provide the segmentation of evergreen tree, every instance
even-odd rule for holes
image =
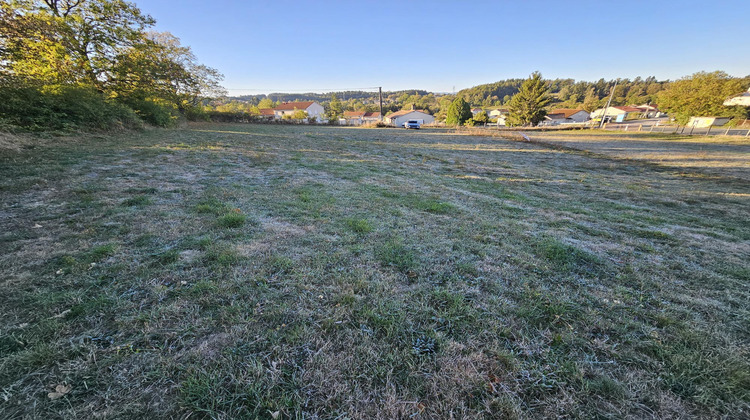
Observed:
[[[451,125],[462,125],[473,116],[470,106],[463,98],[459,96],[452,102],[447,111],[446,118],[446,124]]]
[[[512,97],[508,104],[509,110],[509,115],[505,123],[512,126],[519,125],[525,125],[529,124],[534,126],[544,119],[546,112],[544,108],[550,101],[548,94],[549,88],[539,72],[535,72],[522,84],[518,93]]]
[[[337,121],[343,114],[343,106],[342,104],[335,94],[331,94],[331,100],[328,105],[328,109],[326,115],[329,121]]]
[[[599,107],[600,98],[596,94],[593,87],[589,88],[584,99],[582,106],[583,109],[588,112],[592,112]]]

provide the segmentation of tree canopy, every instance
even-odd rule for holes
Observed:
[[[512,97],[508,104],[509,114],[505,124],[514,125],[536,125],[543,120],[546,114],[545,108],[550,101],[548,94],[549,87],[539,72],[534,72],[528,79],[524,81],[518,93]]]
[[[49,92],[68,92],[72,89],[96,91],[104,100],[127,105],[143,116],[160,107],[165,113],[172,109],[183,113],[197,105],[204,98],[224,94],[219,82],[222,77],[216,70],[199,63],[189,47],[182,46],[177,38],[170,34],[149,31],[156,22],[132,3],[121,0],[11,0],[0,5],[0,75],[3,89],[36,89],[41,96]]]
[[[658,93],[658,104],[661,110],[668,112],[681,124],[687,123],[692,116],[711,116],[748,118],[748,109],[744,107],[728,107],[723,105],[725,99],[735,94],[745,91],[750,85],[750,77],[742,78],[736,78],[729,76],[726,72],[716,71],[711,73],[699,72],[671,83],[663,90]]]

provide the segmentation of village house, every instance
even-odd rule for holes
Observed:
[[[304,102],[286,102],[281,104],[274,108],[275,119],[281,119],[287,115],[292,116],[296,111],[300,110],[306,112],[309,119],[313,117],[322,122],[325,116],[325,110],[321,105],[313,101],[306,101]]]
[[[364,123],[370,123],[377,122],[381,120],[381,116],[380,112],[375,111],[377,112],[365,112],[365,113],[362,119]]]
[[[260,115],[259,113],[259,118],[263,120],[271,120],[275,119],[275,113],[273,108],[261,108],[260,110],[259,108]]]
[[[497,124],[501,126],[505,126],[505,121],[509,113],[509,109],[496,107],[494,108],[489,108],[485,110],[490,120],[496,120]]]
[[[748,91],[731,97],[726,100],[722,105],[729,106],[741,106],[750,107],[750,88]]]
[[[357,126],[362,124],[364,119],[365,111],[345,111],[343,115],[344,120],[346,125],[352,125]]]
[[[604,108],[597,109],[590,114],[591,119],[599,119],[603,117],[611,121],[617,122],[621,122],[626,120],[639,118],[644,114],[644,110],[638,108],[633,106],[611,106],[606,108],[606,113]]]
[[[589,118],[589,114],[587,111],[580,109],[552,109],[545,117],[545,122],[551,125],[574,123],[581,123],[587,121]]]
[[[417,120],[421,125],[433,123],[436,119],[424,110],[402,110],[390,114],[385,117],[385,122],[400,127],[407,121],[412,120]]]
[[[380,120],[380,112],[354,111],[345,111],[343,116],[344,124],[356,126],[368,123],[376,122]]]

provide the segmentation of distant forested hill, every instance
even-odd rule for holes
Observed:
[[[314,101],[322,102],[326,102],[330,100],[333,93],[341,100],[378,100],[379,95],[377,91],[338,91],[340,92],[318,93],[276,93],[238,96],[233,98],[256,105],[263,99],[269,99],[274,102]],[[403,90],[401,91],[393,91],[383,92],[384,99],[386,98],[399,97],[405,94],[412,95],[426,96],[430,92],[423,90]]]
[[[553,97],[552,106],[557,107],[583,108],[588,110],[592,110],[602,106],[610,94],[610,90],[614,84],[614,80],[607,81],[602,79],[595,82],[579,81],[572,79],[554,79],[548,81],[550,88],[550,92]],[[461,96],[473,106],[496,106],[506,104],[515,93],[517,93],[524,79],[508,79],[492,83],[480,85],[459,91],[457,95]],[[656,100],[656,94],[664,88],[668,81],[657,81],[655,77],[649,77],[645,79],[638,77],[632,80],[628,79],[620,79],[613,98],[613,105],[652,103]]]

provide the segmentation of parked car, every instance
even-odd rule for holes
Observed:
[[[408,120],[403,124],[404,128],[409,129],[420,129],[420,122],[416,120]]]

